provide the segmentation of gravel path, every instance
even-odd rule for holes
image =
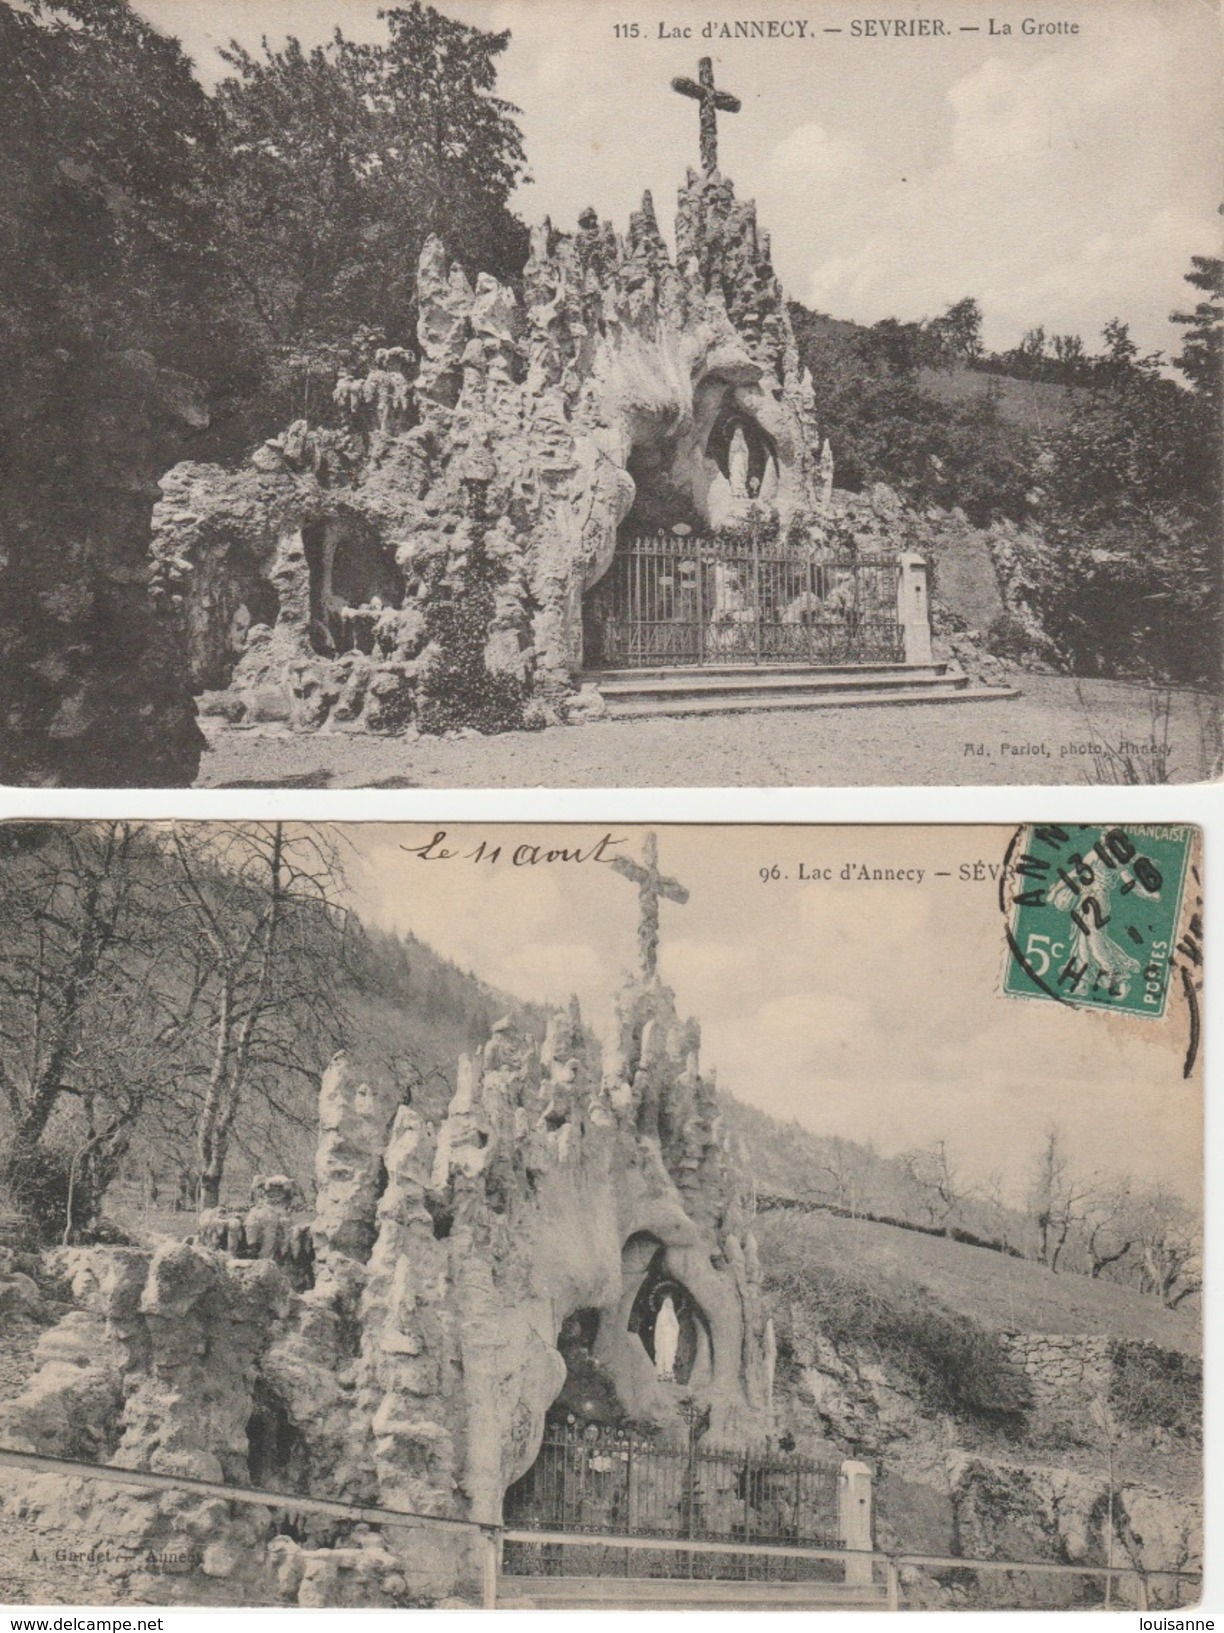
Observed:
[[[202,764],[198,787],[302,787],[306,788],[768,786],[1067,784],[1126,780],[1089,750],[1092,743],[1145,745],[1165,739],[1163,723],[1154,732],[1147,691],[1117,682],[1075,682],[1058,676],[1020,676],[1021,696],[1010,700],[613,721],[487,736],[457,734],[444,738],[388,738],[219,730]],[[1210,773],[1206,701],[1189,693],[1173,698],[1168,781],[1200,781]]]

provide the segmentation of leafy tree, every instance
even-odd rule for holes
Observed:
[[[1055,335],[1052,342],[1053,356],[1051,367],[1057,378],[1068,384],[1074,384],[1090,377],[1092,365],[1085,348],[1082,338],[1078,333]]]
[[[1032,460],[1024,434],[1005,420],[987,386],[973,401],[947,404],[920,384],[919,370],[946,359],[934,342],[932,328],[886,320],[868,331],[825,319],[792,302],[789,309],[803,363],[811,370],[823,427],[835,450],[838,484],[853,491],[884,481],[913,502],[961,508],[981,526],[1002,515],[1020,519],[1027,514]],[[977,305],[968,297],[951,311]],[[968,326],[973,314],[962,311],[959,320]]]
[[[949,307],[942,316],[931,321],[927,328],[946,359],[974,362],[983,352],[982,331],[983,314],[981,306],[975,298],[967,296]]]
[[[1042,538],[1028,567],[1030,602],[1071,668],[1079,674],[1128,674],[1160,683],[1213,685],[1219,660],[1221,576],[1216,534],[1219,482],[1208,404],[1159,375],[1150,360],[1131,357],[1123,324],[1113,336],[1113,361],[1094,389],[1078,398],[1064,427],[1048,439],[1043,462]]]
[[[415,1],[383,13],[390,36],[385,44],[353,43],[337,29],[329,44],[306,51],[295,38],[276,51],[265,41],[258,55],[234,43],[223,55],[235,71],[216,92],[228,149],[227,232],[244,247],[243,277],[250,307],[280,382],[309,376],[312,355],[321,351],[325,371],[335,366],[333,351],[362,328],[400,343],[410,343],[416,319],[415,271],[426,238],[436,232],[459,260],[505,279],[517,277],[526,254],[526,231],[507,207],[514,186],[526,177],[516,108],[495,95],[496,63],[510,36],[465,25]],[[322,409],[325,392],[293,410]]]
[[[1192,256],[1192,270],[1185,275],[1185,280],[1209,297],[1195,304],[1193,312],[1172,314],[1172,321],[1185,327],[1182,352],[1174,360],[1175,365],[1190,379],[1194,388],[1211,406],[1214,411],[1218,411],[1224,379],[1224,258]]]
[[[330,410],[334,374],[361,366],[384,337],[412,342],[418,251],[432,230],[473,267],[512,278],[525,258],[526,235],[507,203],[525,168],[514,108],[495,95],[496,63],[509,38],[454,22],[418,3],[388,11],[386,44],[361,46],[338,36],[325,48],[229,52],[234,75],[210,98],[177,43],[154,30],[126,0],[0,0],[0,365],[7,385],[0,415],[0,694],[5,700],[0,776],[11,782],[184,785],[194,778],[202,748],[177,631],[154,616],[144,587],[149,521],[159,475],[182,457],[229,459],[290,417]]]
[[[1138,357],[1138,347],[1130,337],[1129,325],[1115,317],[1106,323],[1102,332],[1105,348],[1100,361],[1103,372],[1125,377],[1136,365]]]
[[[859,337],[858,347],[862,356],[870,365],[887,370],[890,374],[911,376],[923,365],[941,360],[939,348],[929,335],[922,324],[914,322],[903,323],[891,317],[879,321]]]
[[[3,780],[180,783],[193,779],[201,745],[175,643],[152,620],[140,575],[158,474],[199,442],[218,396],[250,384],[241,337],[228,318],[227,265],[214,228],[216,127],[213,109],[178,46],[142,21],[124,0],[0,0],[0,366],[6,385],[0,409],[0,525],[6,548],[0,566],[0,683],[8,728],[0,749]]]
[[[1043,325],[1038,325],[1024,332],[1018,347],[1009,355],[1020,374],[1031,377],[1039,374],[1046,354],[1047,336]]]
[[[64,367],[97,366],[127,345],[149,350],[157,362],[199,371],[202,358],[215,357],[218,346],[216,311],[209,298],[224,270],[215,235],[212,185],[217,133],[214,112],[178,45],[142,21],[124,0],[34,0],[19,9],[6,0],[0,7],[0,130],[5,209],[0,216],[0,261],[6,297],[5,323],[0,335],[8,379],[17,366],[39,396],[18,405],[24,423],[44,423],[47,393],[58,397]]]

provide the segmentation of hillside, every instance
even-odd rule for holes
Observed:
[[[1001,419],[1023,431],[1044,432],[1058,427],[1066,418],[1076,398],[1083,395],[1083,388],[957,364],[941,367],[918,367],[914,373],[917,388],[945,404],[959,406],[990,400]],[[809,313],[792,301],[792,317],[802,312],[798,325],[809,365],[816,371],[844,365],[879,341],[872,327],[818,313]]]
[[[864,1220],[850,1220],[826,1213],[773,1212],[758,1216],[757,1231],[766,1263],[801,1263],[808,1274],[843,1273],[851,1266],[857,1278],[905,1281],[921,1287],[946,1308],[991,1331],[1097,1335],[1152,1344],[1191,1356],[1200,1352],[1198,1325],[1189,1313],[1165,1308],[1158,1300],[1121,1285],[1077,1274],[1055,1275],[1042,1264],[936,1236]]]
[[[834,1136],[820,1136],[793,1120],[784,1123],[730,1096],[725,1112],[741,1150],[759,1205],[792,1201],[803,1206],[838,1208],[852,1214],[895,1220],[929,1230],[939,1224],[900,1158],[883,1157],[871,1146]],[[951,1221],[960,1231],[986,1241],[1024,1250],[1031,1229],[1021,1212],[967,1193]]]
[[[400,1085],[402,1096],[433,1122],[441,1122],[454,1091],[459,1057],[484,1044],[498,1018],[510,1013],[536,1033],[543,1024],[535,1008],[500,992],[445,959],[411,934],[400,936],[365,930],[350,948],[339,1002],[340,1018],[335,1043],[386,1072]],[[252,1097],[240,1112],[225,1178],[225,1203],[245,1203],[253,1175],[282,1169],[311,1194],[317,1129],[318,1081],[286,1076],[274,1085],[275,1109],[260,1097]],[[174,1195],[178,1174],[193,1161],[189,1140],[168,1138],[165,1128],[151,1126],[138,1132],[122,1175],[108,1199],[107,1212],[126,1228],[171,1228],[163,1214]],[[163,1216],[154,1221],[145,1218],[151,1211]]]
[[[954,405],[990,403],[1001,419],[1023,431],[1043,433],[1056,429],[1065,422],[1076,400],[1084,394],[1083,388],[1048,381],[1028,379],[959,366],[942,369],[925,368],[918,371],[917,382],[920,388],[943,403]]]

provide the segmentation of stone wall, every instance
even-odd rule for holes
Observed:
[[[1013,1333],[1001,1335],[1001,1342],[1008,1357],[1027,1382],[1031,1401],[1030,1413],[1045,1427],[1074,1418],[1090,1410],[1094,1402],[1108,1402],[1116,1341],[1102,1334]]]
[[[1178,1352],[1098,1334],[1003,1333],[994,1335],[1014,1370],[993,1423],[990,1401],[973,1417],[933,1406],[929,1384],[866,1346],[832,1342],[796,1308],[783,1316],[790,1349],[779,1375],[779,1409],[796,1435],[823,1436],[840,1455],[861,1457],[876,1474],[876,1546],[900,1553],[1095,1564],[1130,1562],[1140,1568],[1202,1569],[1201,1377],[1195,1360]],[[1026,1573],[975,1573],[907,1568],[901,1585],[912,1608],[1073,1607],[1100,1593],[1081,1578]],[[1178,1603],[1172,1583],[1153,1578],[1148,1585],[1153,1606]],[[1134,1604],[1133,1586],[1121,1586],[1114,1602]],[[1114,1477],[1110,1499],[1110,1442]],[[1112,1507],[1113,1541],[1107,1539]]]

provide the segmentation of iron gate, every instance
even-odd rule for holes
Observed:
[[[808,543],[661,533],[619,544],[608,572],[591,593],[584,608],[585,667],[594,669],[799,663],[821,665],[903,663],[904,640],[898,617],[899,558],[889,555],[820,556]]]
[[[837,1572],[828,1562],[735,1555],[734,1542],[775,1543],[828,1548],[840,1547],[838,1500],[839,1464],[773,1452],[757,1454],[701,1447],[694,1440],[682,1447],[665,1446],[622,1430],[575,1423],[547,1427],[537,1462],[505,1495],[504,1523],[509,1527],[574,1534],[574,1544],[506,1542],[505,1570],[511,1575],[575,1575],[622,1574],[796,1578]],[[583,1533],[715,1540],[731,1544],[726,1555],[653,1550],[616,1550],[581,1541]]]

